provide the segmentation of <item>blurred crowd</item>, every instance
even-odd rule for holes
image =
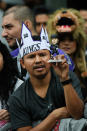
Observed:
[[[0,131],[15,131],[13,130],[22,131],[74,131],[87,131],[87,8],[82,7],[78,9],[73,7],[69,7],[69,1],[65,6],[61,6],[56,9],[52,8],[46,4],[47,0],[0,0],[0,63]],[[59,2],[62,3],[62,1]]]

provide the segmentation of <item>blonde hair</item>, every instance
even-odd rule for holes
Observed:
[[[72,35],[77,44],[77,48],[75,53],[73,54],[74,56],[74,60],[73,58],[76,67],[80,73],[87,71],[85,56],[86,40],[86,36],[84,30],[84,20],[81,15],[79,11],[75,9],[69,8],[70,9],[63,8],[56,10],[53,14],[49,15],[49,19],[47,24],[49,39],[51,43],[51,35],[54,34],[58,34],[57,30],[55,29],[54,22],[55,19],[54,19],[57,14],[63,12],[61,11],[66,11],[74,13],[72,14],[76,16],[77,20],[78,23],[76,28],[75,29],[72,33]]]

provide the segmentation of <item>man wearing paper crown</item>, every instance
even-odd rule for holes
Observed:
[[[64,118],[71,117],[78,119],[82,117],[84,104],[83,104],[81,91],[80,84],[80,83],[76,75],[71,71],[69,73],[69,66],[66,61],[64,55],[59,55],[54,58],[56,61],[61,59],[61,62],[56,62],[56,64],[53,64],[49,62],[51,56],[50,53],[50,49],[48,40],[47,31],[42,28],[40,36],[41,40],[35,41],[32,38],[32,37],[31,33],[27,27],[23,24],[21,37],[22,37],[21,43],[19,49],[21,57],[20,61],[23,68],[24,68],[29,72],[30,76],[28,80],[26,80],[10,98],[8,102],[9,107],[9,111],[11,115],[11,119],[12,127],[13,130],[22,131],[34,131],[32,130],[41,131],[48,131],[50,130],[55,131],[55,129],[59,127],[58,124],[59,124],[57,120]]]
[[[38,41],[33,41],[32,37],[31,36],[31,32],[29,32],[27,27],[26,26],[25,33],[26,34],[22,34],[22,37],[21,44],[17,44],[20,46],[20,53],[21,57],[22,57],[27,54],[31,52],[32,52],[46,48],[49,50],[50,50],[50,51],[52,55],[52,50],[51,50],[49,42],[48,37],[46,30],[45,31],[46,36],[44,36],[44,31],[42,27],[41,41],[36,42]],[[69,69],[73,71],[74,69],[74,64],[72,60],[70,59],[68,55],[64,53],[61,49],[59,49],[57,50],[59,54],[63,54],[64,55],[66,59],[68,64],[69,64]],[[29,45],[29,42],[33,44]],[[55,57],[55,52],[54,55]]]

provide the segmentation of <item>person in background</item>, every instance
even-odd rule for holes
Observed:
[[[73,38],[72,34],[64,34],[59,36],[59,40],[58,47],[61,49],[71,57],[75,64],[75,68],[74,71],[78,76],[80,80],[82,88],[81,88],[84,99],[85,100],[87,96],[87,89],[86,85],[87,81],[87,75],[86,77],[87,74],[86,67],[82,65],[85,65],[85,62],[82,56],[82,59],[81,56],[82,51],[81,53],[82,48],[81,50],[82,46],[80,44],[80,47],[78,41]],[[84,57],[85,55],[85,53],[83,52]],[[79,57],[80,54],[80,59]],[[85,73],[84,71],[85,68]],[[82,70],[82,75],[81,73]]]
[[[11,50],[11,54],[15,61],[18,68],[21,79],[26,79],[26,71],[22,69],[21,65],[20,67],[19,56],[20,58],[19,53],[18,47],[16,41],[17,38],[19,42],[21,37],[21,31],[22,23],[23,21],[30,30],[31,30],[33,36],[34,35],[36,34],[34,30],[34,22],[33,18],[34,20],[33,15],[31,9],[30,10],[27,6],[17,5],[18,6],[14,6],[5,11],[4,16],[3,14],[2,29],[3,27],[2,34],[2,38],[3,36],[6,40]]]
[[[40,5],[42,6],[37,6],[34,10],[34,15],[35,27],[36,31],[38,34],[39,36],[40,34],[42,25],[44,29],[45,27],[46,29],[48,19],[49,17],[49,12],[50,12],[48,8],[44,6]]]
[[[23,68],[26,68],[30,75],[29,79],[28,79],[19,87],[17,91],[13,93],[8,102],[9,106],[9,111],[11,115],[11,120],[12,128],[13,130],[22,131],[35,131],[33,130],[40,131],[48,131],[54,129],[52,128],[58,129],[58,124],[57,127],[55,123],[59,121],[56,121],[63,118],[72,117],[76,119],[80,119],[82,117],[83,113],[84,105],[82,99],[82,95],[80,85],[80,83],[77,77],[74,73],[73,71],[69,72],[69,66],[66,61],[64,55],[57,55],[57,56],[53,58],[57,60],[62,60],[62,62],[53,64],[49,63],[50,57],[51,59],[50,50],[50,45],[47,40],[47,35],[42,27],[41,31],[40,40],[33,40],[30,32],[27,28],[25,24],[23,24],[22,29],[22,40],[23,44],[19,45],[21,59],[20,60],[21,63]]]
[[[31,31],[33,35],[34,33],[35,35],[33,24],[34,24],[33,21],[33,15],[31,10],[26,6],[16,5],[18,6],[14,6],[5,11],[3,15],[2,27],[3,29],[2,33],[2,37],[3,37],[7,40],[9,47],[13,50],[17,48],[16,38],[17,39],[20,41],[21,34],[21,30],[22,22],[24,22]]]
[[[3,44],[0,40],[0,131],[2,131],[2,128],[5,128],[3,127],[4,125],[7,126],[5,124],[10,121],[10,115],[7,110],[7,102],[9,97],[12,93],[14,91],[23,83],[23,81],[19,79],[18,72],[18,71],[14,63],[14,61],[10,54],[8,49],[5,44]]]
[[[80,80],[82,88],[83,95],[85,101],[87,94],[87,65],[85,57],[86,40],[86,36],[84,30],[84,20],[80,14],[80,12],[78,10],[74,9],[69,9],[64,8],[57,10],[50,16],[49,17],[47,28],[49,29],[48,32],[50,40],[50,43],[52,43],[51,36],[52,34],[56,34],[58,37],[58,47],[61,49],[71,57],[75,65],[75,69],[74,71],[77,75]]]

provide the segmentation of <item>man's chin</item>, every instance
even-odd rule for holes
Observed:
[[[46,73],[38,75],[35,75],[36,78],[41,80],[45,78],[47,74],[47,71]]]
[[[17,44],[15,45],[13,45],[9,44],[10,49],[13,50],[17,49],[18,48]]]

